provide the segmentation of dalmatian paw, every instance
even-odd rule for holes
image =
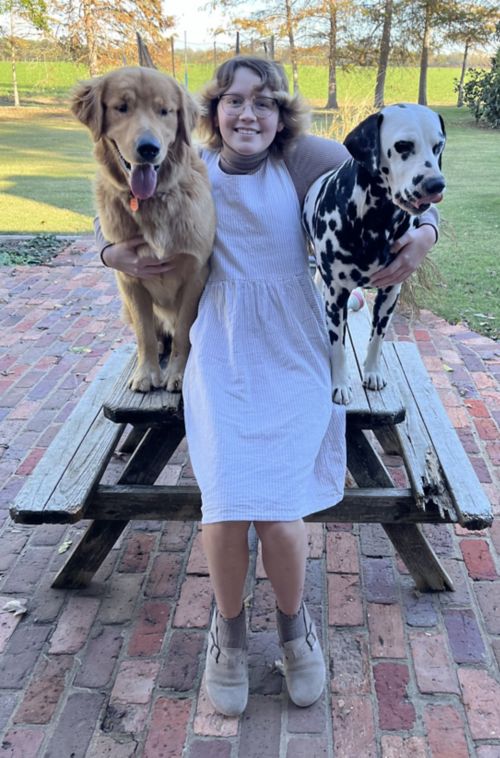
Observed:
[[[386,386],[387,382],[385,378],[380,371],[366,371],[364,375],[363,384],[366,388],[375,391],[383,389]]]
[[[332,394],[332,398],[334,403],[341,405],[347,405],[351,403],[352,397],[352,391],[351,387],[346,384],[334,384]]]

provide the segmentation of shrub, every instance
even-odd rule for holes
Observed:
[[[479,69],[469,69],[469,78],[464,86],[464,100],[468,107],[474,115],[477,122],[481,122],[487,124],[493,128],[500,128],[500,47],[496,55],[492,60],[492,67],[490,71],[486,71]]]

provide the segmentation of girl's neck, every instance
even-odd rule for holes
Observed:
[[[225,173],[232,174],[240,174],[255,173],[270,153],[268,149],[256,154],[248,155],[242,155],[236,152],[224,142],[220,154],[220,167]]]

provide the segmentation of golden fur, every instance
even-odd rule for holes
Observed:
[[[156,255],[161,261],[176,255],[175,271],[142,280],[116,271],[118,284],[124,306],[124,315],[135,331],[138,351],[138,365],[130,385],[133,390],[146,392],[154,387],[165,386],[170,390],[180,390],[189,348],[189,330],[195,318],[199,300],[208,275],[208,259],[212,249],[215,230],[215,217],[208,178],[204,164],[191,144],[191,133],[196,121],[197,109],[190,96],[171,78],[153,69],[129,67],[117,70],[98,78],[80,83],[72,94],[72,113],[91,131],[95,144],[94,153],[99,166],[96,182],[96,200],[102,230],[106,239],[115,244],[142,234],[147,244],[138,249],[139,255]],[[153,195],[138,201],[138,211],[131,209],[131,185],[135,187],[132,173],[144,171],[150,177],[156,175],[156,188]],[[157,339],[166,334],[172,335],[171,355],[165,373],[160,370]]]

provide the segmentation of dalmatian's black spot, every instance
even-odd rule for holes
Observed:
[[[432,163],[428,161],[425,161],[424,166],[427,168],[432,168]]]
[[[316,233],[319,240],[322,240],[327,230],[327,223],[322,219],[318,219],[318,221],[316,225]]]
[[[384,166],[385,167],[381,167],[383,168],[381,169],[384,174],[387,175],[389,174],[389,168]]]
[[[387,152],[387,156],[390,160],[392,156],[392,152],[390,148],[389,148]]]
[[[329,219],[328,224],[329,229],[332,231],[334,231],[337,227],[337,221],[334,219]]]
[[[414,186],[416,186],[422,182],[424,178],[424,175],[422,174],[418,174],[412,178],[412,182]]]
[[[342,280],[346,279],[346,273],[344,271],[340,271],[338,275],[338,277],[341,281]]]

